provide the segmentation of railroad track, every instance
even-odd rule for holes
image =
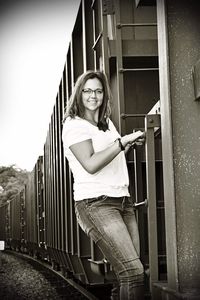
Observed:
[[[32,268],[41,274],[50,284],[50,285],[55,287],[58,294],[60,298],[58,299],[83,300],[100,300],[97,297],[81,285],[75,281],[73,279],[64,277],[61,272],[54,270],[51,266],[44,262],[34,258],[25,254],[9,250],[5,251],[5,253],[9,255],[12,255],[13,257],[20,258],[32,266]],[[2,264],[1,262],[2,272],[6,272],[3,267],[3,257],[2,260]],[[41,299],[53,299],[50,297],[46,298],[43,296],[45,298],[41,298]],[[34,298],[35,299],[40,299],[40,298]],[[30,299],[34,299],[32,298],[30,297]],[[5,299],[9,299],[11,298],[7,298]]]

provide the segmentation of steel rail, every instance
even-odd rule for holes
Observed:
[[[98,298],[97,298],[90,292],[73,280],[74,279],[67,278],[59,271],[54,270],[51,265],[49,265],[44,261],[40,261],[26,254],[17,252],[12,250],[6,250],[7,253],[11,253],[13,255],[18,256],[26,260],[30,260],[47,269],[51,272],[65,281],[70,285],[76,290],[86,297],[87,299],[92,300],[98,300]]]

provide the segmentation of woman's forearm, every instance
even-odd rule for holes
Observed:
[[[104,167],[110,163],[121,151],[121,149],[118,141],[115,141],[111,146],[103,150],[98,152],[94,152],[88,159],[85,163],[83,167],[87,170],[86,171],[90,173],[90,174],[94,174],[99,171]]]
[[[119,141],[117,140],[110,146],[107,148],[103,150],[98,152],[94,152],[94,151],[91,140],[87,140],[82,142],[81,142],[71,146],[70,148],[72,152],[85,170],[90,174],[94,174],[110,163],[122,150]],[[124,147],[128,146],[135,141],[144,133],[140,132],[136,133],[133,133],[122,137],[121,140],[122,146]]]

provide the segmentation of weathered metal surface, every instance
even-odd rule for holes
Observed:
[[[102,0],[103,8],[103,14],[106,15],[110,15],[114,14],[115,11],[114,8],[113,0]]]
[[[175,177],[176,206],[177,224],[177,234],[179,282],[179,287],[182,292],[192,289],[199,288],[200,276],[200,257],[199,253],[200,245],[200,236],[198,233],[200,225],[200,178],[199,174],[200,164],[200,124],[199,120],[200,110],[199,102],[194,102],[194,92],[191,77],[191,68],[199,58],[200,39],[199,24],[199,17],[200,5],[199,1],[188,1],[184,0],[172,1],[167,1],[169,49],[170,65],[171,96],[172,114],[173,140],[173,150]]]
[[[168,269],[168,273],[169,287],[185,295],[190,294],[187,299],[192,299],[192,295],[198,294],[200,278],[200,257],[199,253],[200,243],[200,236],[198,232],[200,224],[200,179],[199,175],[200,147],[200,125],[199,121],[200,109],[199,102],[194,101],[194,89],[191,74],[191,69],[199,58],[200,34],[198,30],[199,24],[199,15],[200,3],[197,1],[173,1],[159,1],[158,10],[158,29],[162,27],[165,17],[159,9],[162,9],[162,4],[166,3],[166,13],[167,26],[159,36],[159,49],[161,72],[160,70],[161,94],[161,107],[162,123],[164,179],[165,186],[166,218]],[[165,58],[161,52],[163,49],[165,53]]]
[[[193,80],[194,92],[194,99],[196,100],[200,100],[200,60],[198,60],[192,68],[192,76]]]

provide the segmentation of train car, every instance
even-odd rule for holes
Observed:
[[[24,189],[22,189],[13,199],[4,204],[0,207],[0,214],[1,218],[0,223],[0,240],[6,242],[6,248],[10,248],[17,251],[21,251],[22,246],[23,248],[24,240],[25,217],[24,214]]]
[[[56,188],[52,191],[49,186],[45,192],[51,195],[51,205],[60,217],[52,216],[59,237],[53,244],[66,251],[73,267],[82,264],[86,271],[87,257],[91,255],[90,263],[93,270],[99,273],[106,268],[105,261],[92,241],[88,241],[76,223],[73,208],[72,186],[73,179],[63,154],[60,135],[62,127],[61,123],[63,112],[77,78],[82,72],[91,69],[100,69],[105,71],[109,79],[113,95],[112,112],[112,119],[122,134],[129,133],[135,128],[144,128],[147,134],[145,149],[134,148],[127,158],[131,181],[131,191],[137,207],[147,204],[138,210],[138,221],[140,229],[142,256],[143,263],[149,272],[149,288],[153,299],[175,299],[183,297],[189,299],[199,294],[199,259],[198,250],[200,242],[196,234],[199,222],[199,175],[198,167],[199,153],[199,124],[198,120],[199,110],[199,48],[198,17],[199,5],[197,1],[155,1],[151,0],[99,1],[81,1],[66,59],[63,75],[60,85],[45,147],[46,174],[51,177],[49,182],[54,182]],[[192,153],[190,147],[190,136],[195,141]],[[61,231],[65,223],[66,232]],[[189,112],[191,123],[186,117]],[[192,209],[192,221],[189,216]],[[61,220],[61,224],[57,224],[57,220]],[[190,232],[192,240],[188,239]],[[189,171],[190,178],[186,177]],[[62,199],[57,201],[52,199]]]
[[[9,215],[9,204],[7,203],[1,206],[0,207],[0,241],[3,241],[5,244],[6,240],[8,243],[10,236],[10,232]],[[4,245],[7,246],[7,245],[8,244]]]
[[[44,258],[48,256],[45,253],[45,228],[44,224],[45,220],[44,212],[43,189],[43,157],[39,156],[37,161],[32,172],[28,176],[27,184],[25,186],[25,205],[24,209],[25,221],[25,235],[24,233],[25,243],[26,247],[25,247],[24,251],[28,252],[31,256]]]
[[[64,269],[69,270],[82,282],[88,284],[100,284],[114,280],[112,268],[92,240],[85,235],[77,224],[74,211],[72,187],[73,177],[63,153],[63,147],[61,139],[62,125],[64,110],[77,78],[82,72],[91,69],[100,69],[105,71],[109,79],[113,95],[112,110],[112,119],[121,134],[129,133],[134,129],[142,129],[147,131],[147,147],[136,147],[128,154],[127,161],[131,184],[131,194],[136,203],[135,207],[141,207],[138,211],[138,221],[140,225],[142,255],[142,259],[146,269],[151,272],[151,276],[166,279],[166,254],[165,247],[164,214],[161,142],[160,126],[159,93],[158,55],[156,19],[156,8],[155,1],[150,1],[144,5],[128,1],[81,1],[71,40],[67,54],[64,69],[50,123],[46,141],[44,147],[44,193],[46,228],[46,248],[55,262]],[[147,278],[147,290],[152,287]],[[157,233],[157,217],[160,225]],[[150,232],[148,237],[148,227],[150,227]],[[148,239],[151,246],[149,251]],[[148,212],[146,205],[148,201]]]
[[[131,196],[135,201],[141,241],[141,258],[146,270],[146,292],[151,294],[151,299],[197,299],[200,294],[199,286],[200,278],[200,258],[199,253],[200,241],[198,230],[200,224],[199,159],[200,137],[199,113],[200,85],[199,20],[198,14],[200,6],[199,1],[173,0],[81,0],[80,5],[66,56],[66,60],[44,146],[44,155],[38,159],[30,185],[26,190],[23,204],[26,223],[20,229],[11,227],[10,234],[15,245],[24,240],[28,249],[48,260],[56,267],[61,268],[66,276],[70,274],[83,283],[89,285],[100,285],[115,281],[112,267],[91,239],[88,238],[77,224],[74,211],[72,187],[73,178],[63,151],[61,136],[64,111],[78,76],[88,69],[103,70],[107,74],[113,95],[112,106],[112,119],[121,134],[129,133],[134,129],[141,129],[146,131],[145,146],[137,145],[127,154],[127,162],[130,178],[130,188]],[[18,219],[20,200],[10,205],[10,216]],[[17,212],[16,217],[13,213],[14,206]]]

